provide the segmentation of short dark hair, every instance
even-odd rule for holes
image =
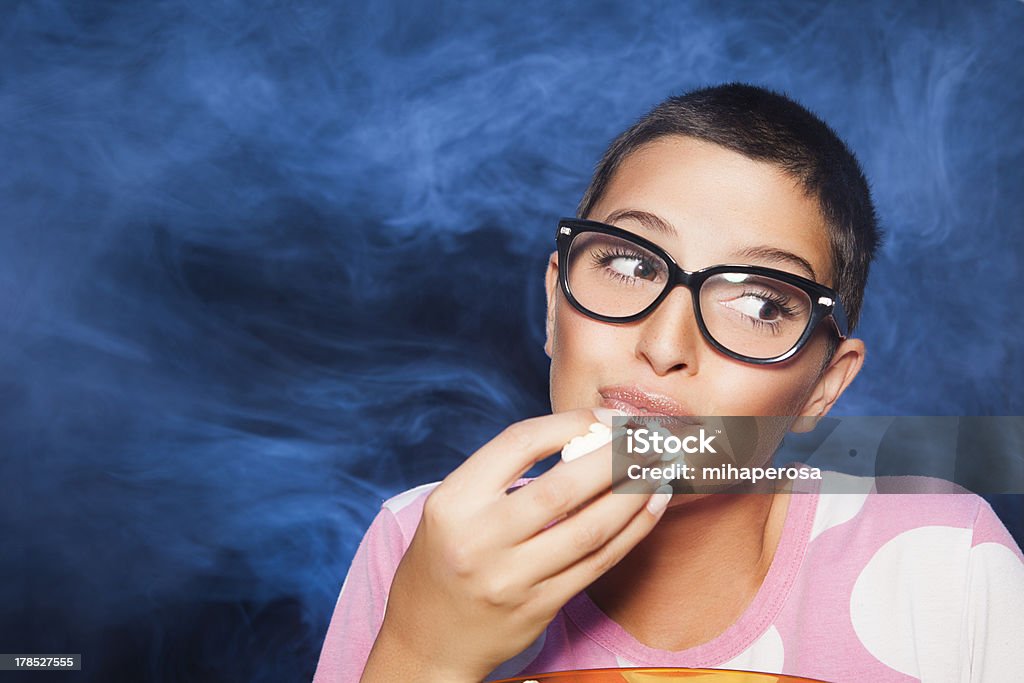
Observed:
[[[757,161],[772,163],[796,178],[809,196],[816,196],[828,230],[833,274],[832,286],[841,296],[851,331],[859,319],[870,263],[882,238],[867,182],[854,155],[830,127],[807,109],[785,96],[759,87],[738,83],[732,83],[697,90],[665,100],[614,140],[598,163],[593,177],[579,205],[577,215],[586,218],[605,192],[618,168],[629,155],[647,143],[669,135],[680,135],[714,143]]]

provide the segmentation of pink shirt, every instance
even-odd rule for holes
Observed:
[[[570,600],[532,646],[497,668],[487,680],[564,670],[607,667],[660,666],[736,669],[788,674],[832,681],[1020,681],[1024,664],[1019,648],[1024,640],[1024,556],[985,500],[970,494],[877,494],[869,479],[846,478],[855,493],[793,494],[776,555],[760,590],[740,618],[712,641],[683,651],[660,650],[643,645],[608,617],[582,592]],[[425,499],[436,483],[409,490],[386,501],[361,542],[344,583],[324,644],[313,683],[358,681],[383,618],[390,582],[417,526]]]

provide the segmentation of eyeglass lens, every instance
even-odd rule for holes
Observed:
[[[710,336],[722,346],[738,355],[765,360],[788,352],[802,336],[810,320],[812,305],[809,295],[799,288],[771,277],[741,272],[731,273],[714,274],[703,282],[698,295],[700,312]],[[567,275],[569,290],[580,305],[593,313],[609,317],[626,317],[638,314],[654,302],[669,283],[670,265],[658,255],[630,241],[602,233],[587,232],[578,234],[573,241],[568,254]]]

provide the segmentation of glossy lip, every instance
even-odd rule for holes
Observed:
[[[636,386],[617,385],[599,388],[599,393],[602,398],[601,407],[620,410],[632,416],[664,416],[676,418],[673,422],[686,425],[702,425],[703,421],[692,415],[688,409],[677,401],[668,396],[646,390]]]

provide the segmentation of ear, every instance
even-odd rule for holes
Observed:
[[[859,372],[863,364],[866,351],[864,343],[859,339],[847,339],[838,346],[829,364],[821,374],[811,391],[798,417],[790,428],[794,432],[807,432],[813,430],[820,419],[824,417]]]
[[[545,352],[550,359],[552,355],[552,350],[554,330],[554,324],[556,301],[555,301],[558,284],[558,251],[551,253],[549,260],[545,278],[547,298],[546,333],[546,338],[544,348]]]

